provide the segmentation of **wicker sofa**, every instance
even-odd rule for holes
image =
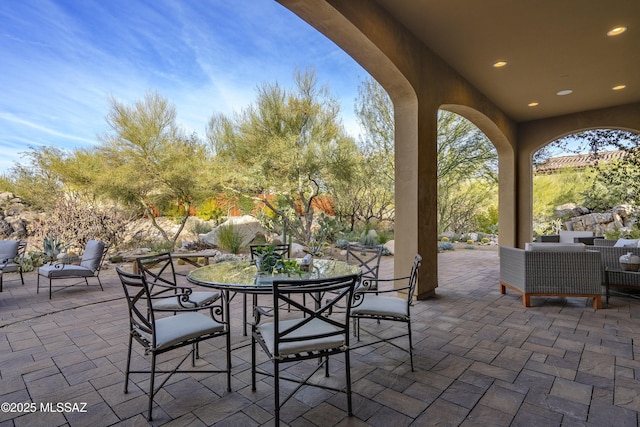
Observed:
[[[523,305],[529,308],[531,296],[593,297],[593,309],[601,309],[602,294],[603,270],[601,262],[601,252],[585,250],[584,244],[539,243],[538,245],[552,245],[547,249],[539,250],[526,250],[509,247],[500,247],[500,294],[505,294],[507,288],[514,290],[522,295]]]
[[[603,268],[611,270],[620,269],[619,260],[620,256],[630,252],[640,256],[640,248],[636,247],[614,247],[617,240],[602,239],[594,240],[594,245],[593,250],[599,251],[601,254]],[[606,274],[608,274],[609,286],[614,287],[636,288],[640,290],[640,275],[628,274],[611,271]]]

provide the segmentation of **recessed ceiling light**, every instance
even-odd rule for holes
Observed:
[[[619,26],[617,27],[616,27],[607,32],[607,35],[610,36],[615,36],[623,33],[628,29],[624,26]]]
[[[568,89],[566,90],[562,90],[557,92],[558,97],[559,96],[563,96],[568,95],[574,92],[573,91]]]
[[[612,89],[617,91],[618,90],[622,90],[622,89],[626,88],[626,85],[617,85],[618,86],[614,86]]]
[[[495,63],[494,62],[493,67],[498,68],[499,68],[503,67],[507,65],[507,62],[505,61],[499,61]]]
[[[539,103],[537,102],[532,102],[527,105],[530,107],[534,107],[539,105]]]

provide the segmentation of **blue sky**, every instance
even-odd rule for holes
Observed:
[[[291,88],[294,69],[315,68],[320,83],[329,87],[332,95],[340,101],[344,126],[356,138],[358,129],[353,110],[359,82],[368,78],[368,74],[332,42],[273,0],[1,0],[0,8],[0,173],[5,173],[29,146],[52,146],[68,149],[95,145],[98,136],[108,131],[105,118],[109,110],[110,96],[128,104],[140,100],[147,91],[156,91],[175,105],[179,122],[188,133],[195,132],[204,137],[207,122],[214,113],[230,114],[241,110],[255,100],[256,87],[266,82]]]

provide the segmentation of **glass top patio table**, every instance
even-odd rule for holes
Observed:
[[[194,269],[187,275],[187,279],[191,282],[202,286],[240,293],[260,294],[272,292],[272,284],[274,279],[283,280],[299,281],[346,277],[361,273],[360,267],[342,261],[318,259],[314,259],[309,272],[287,274],[274,274],[258,273],[255,263],[248,261],[235,261],[223,262]]]

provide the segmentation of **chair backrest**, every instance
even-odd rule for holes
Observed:
[[[127,301],[129,312],[130,327],[132,332],[136,332],[135,337],[146,337],[149,343],[155,348],[155,336],[154,331],[155,319],[151,304],[151,297],[149,288],[143,274],[128,273],[116,266],[116,270],[122,284]]]
[[[21,264],[26,254],[26,251],[28,243],[26,240],[20,240],[18,246],[18,251],[17,255],[16,260]]]
[[[80,266],[87,268],[95,273],[100,271],[103,262],[109,247],[110,246],[99,240],[89,240],[86,245],[81,259]]]
[[[422,258],[420,254],[416,254],[414,259],[409,277],[409,284],[408,301],[410,305],[413,300],[415,293],[415,289],[417,284],[418,276],[418,272],[421,265]]]
[[[154,286],[157,282],[162,285],[175,286],[177,285],[176,274],[172,258],[169,252],[140,257],[136,260],[140,273],[144,276],[152,294],[154,293]],[[167,290],[165,287],[160,293]]]
[[[251,259],[254,260],[259,256],[259,249],[267,247],[273,248],[273,252],[281,255],[285,258],[290,258],[291,250],[291,244],[266,244],[264,245],[250,245],[250,249]]]
[[[359,278],[360,274],[356,274],[339,278],[297,281],[289,280],[274,280],[273,285],[274,345],[276,358],[287,347],[293,347],[299,349],[295,344],[301,340],[297,332],[312,322],[313,328],[312,332],[306,329],[304,335],[304,342],[312,346],[308,351],[318,350],[317,346],[322,347],[322,340],[336,336],[344,336],[344,346],[348,346],[349,332],[349,316],[355,284]],[[283,317],[291,317],[293,312],[297,321],[282,326],[281,322]],[[330,294],[330,298],[325,297]]]
[[[374,281],[379,278],[379,269],[383,247],[380,245],[371,246],[354,243],[349,243],[347,247],[346,262],[356,265],[361,267],[363,280],[369,279]]]
[[[19,248],[21,241],[15,240],[0,240],[0,264],[13,263],[16,257],[18,256]]]

